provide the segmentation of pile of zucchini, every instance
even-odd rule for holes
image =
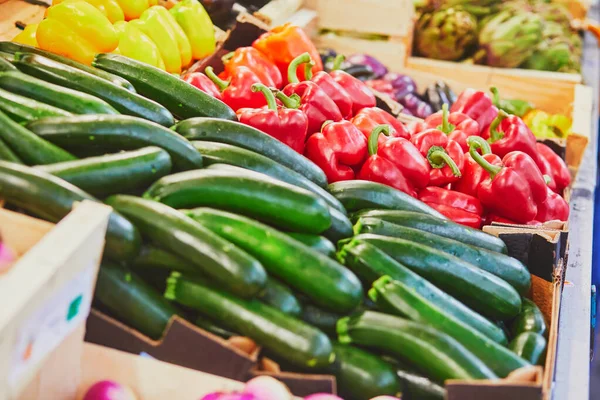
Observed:
[[[290,370],[335,374],[341,396],[350,400],[402,393],[403,399],[443,399],[446,379],[492,379],[506,377],[512,370],[545,360],[546,326],[539,308],[525,297],[532,281],[525,265],[506,255],[506,245],[498,238],[451,222],[425,204],[390,187],[367,181],[339,182],[328,186],[324,173],[317,166],[267,134],[235,121],[235,114],[227,106],[173,76],[118,55],[97,55],[93,68],[20,44],[0,42],[0,160],[0,196],[10,206],[56,223],[80,200],[103,201],[114,209],[109,221],[104,256],[95,293],[96,306],[153,339],[160,338],[172,316],[178,315],[219,336],[244,335],[262,345],[264,352]]]

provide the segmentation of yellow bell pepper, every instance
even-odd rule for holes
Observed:
[[[149,8],[158,4],[158,0],[116,0],[120,6],[124,13],[126,21],[129,21],[135,19],[140,18],[143,12]]]
[[[38,24],[30,24],[25,27],[25,29],[15,36],[12,40],[14,42],[31,46],[38,47],[38,44],[36,38],[36,33]]]
[[[153,7],[146,10],[139,19],[129,22],[151,38],[159,50],[167,72],[176,73],[180,73],[182,68],[181,57],[177,41],[175,34],[158,11]]]
[[[165,8],[161,6],[153,6],[148,11],[155,12],[160,15],[165,24],[171,29],[176,39],[180,54],[182,67],[187,67],[191,63],[192,57],[192,48],[186,34],[178,24],[173,15]]]
[[[541,110],[535,109],[526,114],[523,118],[524,121],[528,126],[537,138],[566,138],[571,133],[572,121],[569,117],[561,114],[549,114]]]
[[[166,68],[159,50],[154,42],[145,34],[133,24],[128,22],[120,21],[113,25],[119,36],[119,45],[114,52],[159,68],[163,70]]]
[[[113,51],[118,45],[118,36],[113,26],[104,14],[89,3],[82,1],[77,2],[65,2],[49,7],[47,14],[47,18],[40,22],[35,35],[40,48],[55,53],[59,54],[89,65],[93,61],[95,54]]]
[[[215,52],[216,44],[213,24],[208,14],[201,3],[197,0],[182,0],[173,7],[170,12],[175,18],[180,27],[183,29],[190,43],[192,50],[192,55],[194,59],[201,59]]]
[[[84,1],[91,4],[100,11],[108,18],[110,22],[114,24],[116,22],[124,20],[124,15],[123,11],[120,7],[116,0],[53,0],[52,4],[55,5],[65,2],[71,2]]]

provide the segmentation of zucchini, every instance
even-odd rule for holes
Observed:
[[[500,377],[505,377],[514,370],[529,365],[527,361],[517,356],[506,348],[490,339],[447,313],[443,306],[421,295],[412,287],[400,281],[395,281],[387,275],[376,281],[368,292],[371,299],[383,310],[391,313],[432,327],[454,338],[481,360],[496,374]]]
[[[329,257],[335,257],[336,249],[333,243],[326,238],[322,236],[300,233],[290,232],[286,234],[294,239],[311,248],[311,249],[328,256]]]
[[[252,297],[258,293],[264,288],[267,276],[264,269],[260,263],[237,247],[214,234],[190,218],[175,210],[163,204],[127,195],[117,195],[107,198],[106,203],[132,220],[135,225],[139,228],[143,235],[155,243],[190,262],[199,272],[214,280],[216,284],[242,297]]]
[[[184,212],[200,224],[250,253],[260,261],[270,274],[276,277],[294,289],[310,298],[312,302],[326,309],[342,313],[351,311],[359,305],[362,298],[362,286],[354,274],[335,261],[320,253],[314,251],[289,237],[285,234],[267,226],[244,217],[221,211],[205,208],[200,208]]]
[[[0,89],[0,110],[7,114],[10,118],[19,123],[25,123],[42,118],[56,116],[71,116],[72,114],[66,111],[46,104]]]
[[[183,172],[164,177],[152,185],[145,193],[143,197],[159,201],[175,208],[186,208],[206,206],[240,213],[286,230],[318,234],[326,230],[331,224],[329,208],[323,200],[311,192],[274,179],[259,173],[235,167],[223,169],[212,168]]]
[[[228,164],[262,173],[274,178],[285,182],[308,190],[316,194],[322,198],[332,207],[344,214],[347,212],[340,202],[327,191],[299,173],[269,158],[262,155],[246,149],[224,143],[205,141],[192,141],[193,146],[202,154],[206,165],[219,164],[223,165]]]
[[[12,55],[14,60],[14,54],[18,52],[26,52],[40,55],[94,75],[106,80],[114,84],[125,88],[130,91],[135,92],[133,85],[125,79],[118,76],[90,66],[78,62],[69,58],[50,52],[38,48],[18,43],[5,41],[0,43],[0,52],[3,52]]]
[[[21,208],[28,212],[51,222],[58,222],[72,210],[73,203],[84,200],[99,201],[92,196],[69,183],[52,175],[36,169],[7,162],[0,162],[0,197],[9,203]],[[139,252],[141,240],[140,233],[130,222],[117,212],[113,212],[109,219],[106,237],[105,254],[116,261],[125,261],[133,259]]]
[[[369,181],[357,180],[351,180],[349,181],[340,181],[333,183],[328,186],[328,191],[341,202],[348,211],[354,211],[371,208],[376,208],[413,211],[433,216],[443,220],[447,218],[426,204],[411,196],[384,184]]]
[[[225,339],[230,339],[228,338],[235,336],[239,335],[229,330],[223,328],[217,325],[210,320],[202,316],[198,316],[194,321],[195,325],[212,334],[216,335]]]
[[[188,279],[175,271],[168,280],[165,294],[166,298],[192,308],[202,313],[224,327],[252,339],[269,351],[282,359],[300,367],[325,368],[333,362],[335,357],[331,343],[325,334],[313,327],[257,300],[243,300],[214,289],[198,281]]]
[[[268,276],[264,291],[259,294],[257,298],[266,304],[277,309],[286,314],[298,317],[302,311],[301,305],[289,287],[275,279]]]
[[[475,310],[490,318],[507,319],[514,317],[520,312],[521,300],[516,290],[505,281],[458,258],[435,249],[412,241],[401,239],[369,234],[362,234],[357,236],[352,240],[360,240],[374,245],[394,259],[406,266],[429,281]]]
[[[463,243],[506,254],[508,252],[507,247],[503,240],[499,238],[479,230],[461,225],[448,220],[442,220],[422,213],[409,211],[393,210],[375,209],[361,211],[351,215],[351,220],[355,222],[362,217],[369,217],[376,218],[396,224],[420,230],[459,241]]]
[[[120,115],[111,116],[107,115],[85,115],[87,116],[59,117],[49,118],[29,123],[26,127],[43,138],[59,146],[76,151],[95,151],[97,155],[124,150],[133,150],[148,146],[156,146],[164,149],[169,153],[176,168],[180,170],[202,168],[202,157],[187,140],[171,130],[149,121],[135,117]]]
[[[493,379],[498,378],[484,363],[453,338],[428,326],[403,319],[398,317],[371,311],[367,311],[361,314],[343,318],[338,321],[337,328],[340,343],[346,344],[351,343],[372,348],[406,361],[415,366],[429,377],[439,382],[443,382],[448,379]]]
[[[307,158],[299,154],[289,147],[278,140],[259,130],[241,123],[213,118],[193,118],[177,123],[174,128],[177,132],[190,140],[218,142],[237,146],[257,153],[283,165],[300,174],[321,187],[327,187],[327,179],[323,171],[315,164]]]
[[[11,149],[1,138],[0,140],[0,160],[12,162],[12,163],[23,164],[21,160]]]
[[[75,114],[120,114],[114,108],[104,101],[98,98],[85,93],[59,86],[30,76],[18,71],[8,71],[6,72],[0,72],[0,88],[4,89],[10,92],[39,101]]]
[[[309,303],[304,302],[302,306],[302,314],[299,318],[311,325],[316,327],[331,337],[336,337],[336,322],[345,315],[325,310]]]
[[[506,335],[499,327],[478,313],[469,308],[459,301],[445,293],[431,283],[396,261],[373,245],[359,240],[354,240],[344,246],[339,254],[345,265],[361,279],[365,287],[370,287],[376,280],[385,275],[389,275],[394,279],[402,282],[413,289],[418,294],[443,308],[448,315],[453,317],[481,333],[494,341],[504,345],[508,343]]]
[[[9,118],[4,112],[0,111],[0,139],[17,155],[20,160],[29,165],[34,164],[48,164],[65,161],[76,160],[75,156],[36,135],[18,123]]]
[[[136,270],[160,270],[185,272],[194,274],[198,272],[196,268],[188,261],[178,256],[167,251],[149,244],[145,244],[140,251],[138,255],[131,263],[131,267]]]
[[[444,387],[417,373],[403,368],[396,367],[396,373],[402,385],[402,400],[445,400],[447,393]]]
[[[38,55],[26,53],[17,53],[15,64],[22,72],[48,82],[94,96],[105,101],[121,113],[146,119],[164,126],[169,127],[174,124],[173,116],[165,107],[155,102],[97,76],[78,69]]]
[[[531,285],[531,275],[525,266],[519,261],[507,255],[463,243],[453,239],[447,238],[424,231],[396,224],[372,217],[360,217],[354,227],[355,234],[370,233],[410,240],[436,249],[455,256],[504,280],[510,284],[521,294],[527,293]]]
[[[329,211],[331,219],[331,226],[321,234],[335,243],[336,243],[340,240],[348,238],[353,235],[353,228],[352,224],[346,215],[333,208],[330,208]]]
[[[335,366],[335,374],[339,395],[346,400],[361,400],[370,399],[381,395],[400,396],[401,388],[399,380],[393,367],[379,357],[366,351],[353,346],[334,343],[333,346],[336,357]]]
[[[521,333],[512,340],[509,344],[509,349],[517,355],[527,360],[534,365],[541,365],[545,358],[546,349],[547,343],[545,338],[539,334],[531,331]]]
[[[194,117],[212,117],[231,120],[236,120],[236,114],[230,107],[221,101],[207,94],[181,79],[179,76],[175,76],[145,63],[115,54],[97,54],[92,64],[95,67],[119,76],[131,82],[138,93],[164,106],[179,119],[186,119]]]
[[[11,62],[3,58],[0,58],[0,72],[3,71],[16,71],[17,69]]]
[[[113,315],[130,327],[155,340],[160,338],[173,315],[182,315],[178,309],[135,274],[117,265],[103,263],[99,270],[94,297],[95,301],[99,302]]]
[[[510,332],[512,337],[515,337],[524,332],[533,332],[542,335],[546,335],[547,328],[543,314],[534,302],[526,298],[522,298],[522,307],[520,312],[510,324]]]
[[[59,177],[73,184],[83,190],[97,196],[103,196],[130,191],[134,189],[145,188],[158,179],[170,173],[171,169],[171,158],[165,150],[151,146],[132,151],[87,158],[80,160],[70,161],[37,167],[39,169]]]

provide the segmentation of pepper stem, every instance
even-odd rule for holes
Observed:
[[[300,97],[296,94],[292,94],[292,95],[288,97],[282,92],[277,90],[276,92],[275,90],[275,97],[281,101],[286,108],[296,109],[299,108],[301,101]]]
[[[301,64],[310,63],[312,62],[309,52],[306,52],[296,57],[294,60],[292,60],[288,67],[288,83],[300,83],[299,79],[297,75],[297,69]]]
[[[446,151],[443,147],[439,146],[432,146],[429,150],[427,154],[427,158],[432,168],[442,168],[447,165],[449,166],[453,174],[457,177],[461,177],[461,172],[455,162]]]
[[[490,90],[493,96],[493,104],[496,106],[498,106],[500,102],[500,97],[498,89],[495,87],[491,87]]]
[[[489,140],[492,144],[493,143],[503,138],[505,134],[498,130],[498,128],[503,120],[509,116],[505,111],[501,110],[500,109],[498,115],[496,118],[492,123],[490,126],[490,136]]]
[[[230,84],[230,82],[229,81],[225,81],[218,77],[214,72],[214,71],[213,67],[209,66],[205,68],[205,73],[209,79],[214,82],[217,87],[222,91],[227,88]]]
[[[438,126],[437,129],[447,134],[451,133],[455,129],[454,125],[449,123],[448,119],[449,113],[448,108],[448,104],[443,104],[442,109],[442,125]]]
[[[256,83],[251,86],[252,93],[253,92],[260,92],[264,95],[267,102],[267,105],[270,110],[277,110],[277,106],[276,99],[272,92],[271,91],[266,85],[260,83]]]
[[[313,76],[312,72],[312,68],[313,68],[315,64],[311,59],[311,61],[305,64],[305,80],[311,80]]]
[[[476,151],[475,147],[470,147],[469,153],[474,160],[486,171],[487,171],[492,179],[501,171],[502,167],[500,166],[494,165],[489,162],[481,155]]]
[[[326,120],[321,126],[321,130],[322,132],[323,128],[329,124],[335,122],[332,120]]]
[[[225,64],[234,56],[235,52],[233,51],[226,54],[221,57],[222,62]]]
[[[341,54],[338,54],[333,61],[332,70],[340,70],[342,64],[345,59],[345,56]]]
[[[382,125],[377,125],[372,131],[369,136],[368,143],[368,150],[370,156],[377,154],[378,148],[378,141],[380,133],[382,133],[388,137],[390,133],[390,126],[386,124]]]
[[[481,150],[481,154],[483,155],[490,154],[491,152],[491,148],[488,142],[482,138],[478,136],[471,136],[467,138],[467,143],[470,149],[469,150],[472,148]]]

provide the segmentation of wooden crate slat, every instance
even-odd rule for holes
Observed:
[[[15,25],[15,21],[20,21],[26,24],[37,23],[42,20],[46,7],[30,4],[21,0],[8,0],[0,4],[0,26],[0,40],[10,40],[21,31]]]

